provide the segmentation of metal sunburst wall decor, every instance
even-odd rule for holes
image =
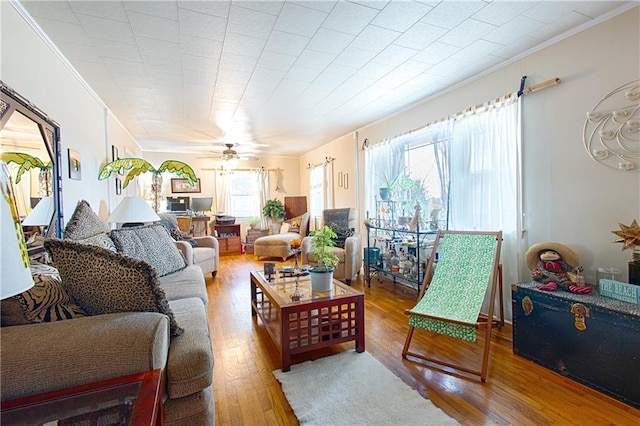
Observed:
[[[610,168],[623,171],[640,171],[640,80],[635,80],[617,88],[605,96],[596,104],[592,110],[587,112],[583,132],[583,141],[585,149],[593,160]]]

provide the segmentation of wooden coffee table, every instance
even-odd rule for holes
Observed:
[[[285,372],[290,370],[291,356],[297,354],[314,350],[349,341],[355,341],[356,352],[364,352],[365,345],[364,294],[334,279],[332,292],[312,292],[309,276],[294,277],[277,273],[269,281],[261,270],[250,272],[252,315],[257,315],[265,325],[269,334],[280,350],[281,354],[281,370]]]
[[[0,413],[3,425],[48,424],[62,424],[66,425],[81,424],[93,424],[162,425],[162,379],[161,370],[153,370],[122,377],[41,394],[2,402]]]

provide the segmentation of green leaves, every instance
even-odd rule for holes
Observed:
[[[174,173],[179,176],[188,180],[192,185],[197,183],[197,178],[195,172],[190,166],[183,162],[174,160],[165,160],[157,170],[146,160],[139,158],[123,158],[115,160],[104,165],[99,172],[98,180],[102,180],[108,178],[112,173],[117,172],[122,169],[131,171],[126,176],[123,182],[123,188],[126,188],[130,181],[143,173],[150,172],[154,174],[160,174],[166,171]]]
[[[13,162],[20,165],[20,167],[17,172],[15,182],[16,184],[20,182],[22,174],[29,170],[33,168],[38,168],[42,170],[46,170],[52,168],[52,163],[50,162],[45,165],[41,160],[36,157],[30,155],[25,153],[13,152],[5,152],[0,155],[0,159],[6,163]]]

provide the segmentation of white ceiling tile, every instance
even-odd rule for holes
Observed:
[[[89,37],[106,39],[131,44],[135,44],[135,39],[132,30],[128,23],[120,22],[102,18],[86,15],[77,15],[86,33]]]
[[[476,40],[484,36],[497,28],[496,26],[472,19],[470,19],[465,21],[441,37],[438,41],[460,47],[464,47]]]
[[[429,6],[416,2],[411,1],[389,2],[384,9],[375,17],[371,24],[392,30],[402,32],[406,31],[428,13],[433,8]]]
[[[279,14],[284,4],[284,1],[280,1],[270,0],[266,1],[262,0],[257,0],[255,1],[246,1],[234,2],[232,8],[236,6],[246,8],[267,14],[275,15]]]
[[[47,34],[50,39],[55,40],[55,44],[62,44],[62,42],[70,42],[87,46],[92,46],[91,42],[88,38],[83,26],[80,24],[61,22],[44,18],[38,18],[38,24],[43,31]]]
[[[271,69],[259,67],[256,67],[252,75],[251,80],[259,82],[279,82],[285,77],[286,73],[285,71]]]
[[[365,28],[355,39],[351,44],[350,47],[355,48],[372,51],[378,53],[382,51],[401,35],[401,33],[380,27],[370,25]]]
[[[586,22],[590,19],[589,18],[579,13],[573,11],[567,14],[559,16],[550,23],[536,29],[530,32],[529,35],[544,40],[554,37],[568,30]]]
[[[73,63],[90,63],[103,65],[102,59],[97,53],[93,46],[89,46],[66,42],[58,44],[58,48],[62,51],[64,51],[64,56]]]
[[[291,3],[299,5],[305,7],[318,10],[323,12],[328,13],[333,9],[337,2],[338,1],[320,0],[316,1],[312,0],[303,0],[299,1],[288,1]]]
[[[231,8],[226,31],[230,32],[263,39],[268,39],[275,24],[277,17],[270,14],[234,5]],[[240,5],[246,5],[243,1]]]
[[[390,74],[403,80],[406,81],[410,80],[419,75],[431,67],[431,65],[426,63],[413,60],[409,60],[394,69]]]
[[[435,64],[440,62],[460,50],[459,47],[439,42],[435,42],[430,45],[413,56],[412,59],[431,64]]]
[[[196,1],[188,0],[186,1],[178,1],[178,8],[196,11],[200,13],[204,13],[215,16],[226,18],[228,17],[231,5],[231,1],[223,1],[219,0],[215,1]]]
[[[591,1],[587,0],[585,1],[580,1],[574,2],[572,10],[593,19],[603,14],[612,9],[625,5],[630,2],[622,1]],[[632,3],[638,3],[636,1]]]
[[[305,109],[311,108],[328,95],[329,91],[316,89],[309,87],[296,99],[295,104],[299,107]]]
[[[264,51],[258,61],[257,65],[261,67],[277,70],[288,71],[295,62],[297,60],[297,56],[288,55],[272,52]]]
[[[326,29],[324,28],[320,28],[311,40],[308,46],[309,48],[317,51],[337,54],[341,52],[354,40],[354,36],[340,32]]]
[[[322,73],[322,76],[329,79],[334,79],[338,80],[343,81],[349,78],[355,74],[358,68],[349,67],[341,65],[335,64],[331,64],[326,67]]]
[[[460,50],[450,57],[462,61],[471,63],[480,61],[484,57],[491,54],[497,50],[502,47],[502,45],[484,40],[477,40],[470,45]]]
[[[71,8],[68,2],[59,2],[56,4],[52,2],[42,1],[23,1],[22,4],[32,17],[43,18],[50,20],[75,24],[80,24],[74,12]]]
[[[321,70],[327,67],[333,60],[336,56],[332,54],[324,52],[320,52],[314,51],[310,49],[305,49],[299,57],[294,66],[299,66],[311,68],[316,68]]]
[[[178,21],[174,20],[146,15],[136,12],[129,12],[129,18],[133,31],[136,36],[145,36],[145,37],[173,42],[180,42],[180,33]]]
[[[520,14],[533,7],[538,1],[495,1],[488,4],[484,8],[473,15],[473,18],[496,26],[503,25]]]
[[[322,25],[323,28],[330,29],[356,35],[360,33],[371,21],[379,12],[378,10],[345,1],[340,1],[334,8]]]
[[[323,69],[315,67],[305,67],[296,63],[287,73],[287,79],[304,82],[311,82],[320,75]]]
[[[359,4],[363,6],[379,10],[382,10],[389,2],[389,0],[349,0],[353,3]]]
[[[462,69],[469,66],[468,62],[458,60],[449,58],[435,65],[427,71],[431,74],[445,76],[450,76],[455,73]]]
[[[487,3],[480,1],[443,1],[427,14],[421,21],[425,23],[449,29],[453,28],[460,24],[475,13],[485,7]]]
[[[510,43],[500,48],[493,52],[493,55],[500,57],[504,59],[509,59],[519,54],[532,48],[538,43],[538,39],[531,36],[527,35],[514,40]]]
[[[183,70],[188,71],[194,71],[199,72],[205,74],[214,74],[218,71],[219,62],[218,60],[199,56],[185,55],[184,53],[182,56],[182,62]]]
[[[559,16],[561,16],[571,12],[577,3],[576,1],[539,1],[532,7],[522,13],[522,15],[537,21],[547,23],[551,22]]]
[[[170,42],[154,39],[152,39],[140,36],[136,38],[137,40],[137,47],[141,55],[145,56],[149,56],[169,58],[180,58],[180,47],[179,43]]]
[[[182,65],[180,56],[177,60],[168,58],[156,57],[143,57],[144,65],[148,73],[155,71],[173,75],[178,76],[182,75]]]
[[[227,69],[242,72],[251,72],[255,66],[257,62],[257,58],[225,52],[223,52],[221,62],[220,69]]]
[[[136,0],[130,1],[124,1],[125,7],[128,11],[139,12],[144,14],[167,19],[174,20],[178,20],[178,4],[174,1],[165,0],[161,1],[140,1]]]
[[[146,78],[146,72],[144,66],[142,62],[135,62],[122,60],[114,58],[104,58],[104,62],[106,66],[114,77],[117,76],[122,76],[123,78],[138,77]]]
[[[225,31],[227,23],[226,19],[219,17],[184,9],[179,9],[179,17],[180,35],[189,35],[219,41],[225,41]]]
[[[388,65],[376,63],[371,62],[361,68],[357,73],[358,76],[364,78],[368,78],[376,80],[382,77],[393,70],[395,67]]]
[[[288,79],[284,79],[272,96],[271,101],[275,102],[286,101],[293,101],[299,96],[307,89],[308,85],[304,82],[297,81]]]
[[[224,41],[223,50],[224,53],[230,53],[258,58],[261,54],[266,43],[266,40],[232,33],[228,33]]]
[[[264,49],[267,51],[284,54],[297,56],[301,54],[305,47],[309,42],[309,38],[274,30],[271,34]]]
[[[274,28],[277,30],[289,33],[296,34],[311,38],[318,29],[327,16],[327,14],[320,11],[286,2],[279,15]]]
[[[357,68],[361,68],[370,61],[376,56],[376,52],[368,51],[361,49],[354,48],[348,47],[333,61],[337,64]]]
[[[137,47],[137,46],[131,44],[96,38],[92,38],[92,42],[96,52],[102,57],[116,58],[133,61],[141,62],[142,58]]]
[[[394,41],[394,44],[414,49],[420,50],[434,42],[444,34],[446,33],[446,29],[432,25],[419,22],[416,24]]]
[[[151,68],[147,65],[147,72],[148,78],[154,88],[164,87],[172,89],[176,91],[176,94],[180,94],[183,90],[183,79],[181,74],[176,74],[168,72],[166,68],[160,68],[159,66],[156,68]]]
[[[511,43],[513,40],[530,33],[540,26],[540,23],[532,19],[523,16],[519,16],[497,28],[484,36],[483,39],[504,45]]]
[[[390,45],[373,59],[373,62],[395,66],[397,66],[401,64],[413,56],[419,51],[411,49],[405,47],[394,45]]]
[[[215,59],[219,59],[221,56],[223,43],[192,36],[182,35],[180,43],[180,52],[184,55],[200,56]]]
[[[128,22],[128,17],[122,2],[106,1],[94,1],[90,2],[74,1],[67,2],[76,14],[88,15],[122,22]]]
[[[332,78],[328,78],[325,74],[321,74],[311,83],[309,84],[308,89],[311,90],[316,90],[329,93],[334,90],[342,84],[343,80],[336,79]]]
[[[217,79],[217,71],[211,72],[205,72],[198,70],[189,70],[185,69],[183,72],[183,80],[195,84],[207,85],[214,86]],[[184,68],[184,61],[183,66]]]

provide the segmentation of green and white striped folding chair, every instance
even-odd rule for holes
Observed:
[[[502,298],[502,280],[499,259],[503,232],[438,231],[423,283],[416,306],[404,312],[409,316],[409,329],[402,355],[406,360],[408,355],[417,359],[419,363],[430,366],[420,360],[436,364],[479,376],[481,381],[485,383],[492,326],[502,326],[504,322]],[[423,353],[410,352],[409,347],[416,328],[427,330],[472,342],[476,342],[476,330],[485,329],[485,337],[482,358],[482,368],[478,370],[461,365],[457,365],[427,356]],[[490,302],[486,316],[480,312],[487,289],[490,285]],[[499,298],[499,318],[494,318],[495,297]],[[439,261],[434,271],[434,259],[437,252]]]

